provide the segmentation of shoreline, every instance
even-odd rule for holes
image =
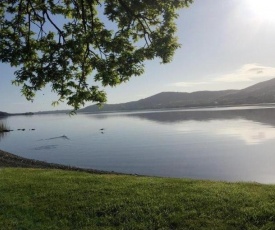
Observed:
[[[11,153],[0,150],[0,168],[7,168],[11,167],[18,168],[30,168],[51,169],[56,169],[74,171],[85,172],[89,173],[102,174],[116,174],[118,175],[123,173],[109,172],[100,170],[88,169],[71,166],[62,165],[62,164],[49,163],[42,161],[21,157]]]

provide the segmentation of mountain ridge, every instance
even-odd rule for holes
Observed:
[[[78,112],[103,112],[135,110],[154,109],[182,108],[193,107],[218,106],[228,106],[246,104],[271,103],[275,103],[275,77],[273,79],[261,82],[245,88],[240,90],[201,91],[191,92],[192,93],[182,92],[162,92],[140,100],[123,103],[113,104],[105,104],[101,109],[96,105],[91,105],[79,110]]]
[[[192,92],[163,92],[135,101],[113,104],[105,104],[101,109],[96,105],[88,106],[77,111],[80,113],[98,113],[103,112],[126,111],[157,109],[171,109],[197,107],[206,107],[229,106],[256,104],[265,103],[275,103],[275,78],[258,83],[240,90],[228,89],[230,90],[209,91],[205,90]],[[70,110],[57,110],[55,111],[42,111],[33,113],[15,114],[11,114],[0,111],[0,117],[12,115],[25,115],[38,114],[61,113],[70,113]]]

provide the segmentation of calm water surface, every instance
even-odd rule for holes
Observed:
[[[160,111],[125,113],[95,114],[80,114],[71,117],[67,115],[48,115],[18,116],[10,117],[0,120],[14,130],[0,138],[0,149],[25,157],[49,162],[102,170],[148,175],[234,181],[254,181],[264,183],[275,183],[275,108],[269,108],[247,107],[248,108],[207,109],[200,111],[196,110],[180,111]],[[25,131],[17,130],[23,128],[27,129]]]

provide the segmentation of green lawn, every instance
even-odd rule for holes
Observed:
[[[190,229],[275,229],[275,185],[266,185],[247,183],[228,183],[182,179],[174,179],[116,175],[102,175],[56,170],[26,169],[0,168],[0,229],[52,229]]]

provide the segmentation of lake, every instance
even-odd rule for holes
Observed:
[[[245,107],[218,108],[210,109],[148,111],[124,113],[80,114],[73,116],[61,114],[22,116],[11,116],[0,120],[10,128],[14,130],[0,137],[0,149],[28,158],[49,162],[94,169],[144,175],[156,176],[234,181],[253,181],[261,183],[275,183],[275,107]]]

